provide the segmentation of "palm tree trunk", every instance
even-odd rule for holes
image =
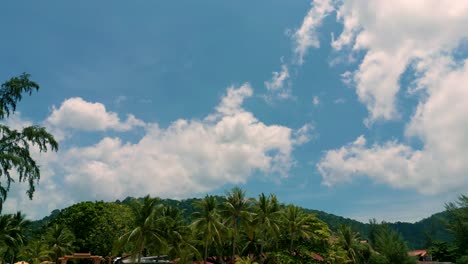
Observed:
[[[205,243],[205,247],[204,260],[204,264],[206,264],[207,260],[208,248],[208,240],[206,240]]]
[[[263,264],[264,261],[263,256],[263,252],[264,242],[263,240],[260,246],[260,263]]]
[[[234,263],[235,252],[236,242],[236,235],[234,232],[233,238],[233,242],[232,257],[232,262]]]
[[[290,251],[292,254],[293,250],[293,242],[294,240],[292,236],[291,235],[290,247]]]

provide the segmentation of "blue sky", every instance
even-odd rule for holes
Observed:
[[[468,141],[465,136],[468,132],[468,91],[467,40],[468,6],[465,1],[394,1],[376,1],[371,5],[359,0],[341,1],[324,0],[306,1],[178,1],[172,1],[82,1],[76,2],[50,1],[13,1],[1,3],[0,31],[3,37],[0,43],[1,81],[27,71],[41,86],[41,91],[22,101],[16,114],[4,122],[17,128],[33,123],[44,125],[61,141],[59,153],[35,154],[41,165],[42,175],[34,199],[28,201],[23,185],[15,184],[5,205],[7,211],[23,210],[33,220],[47,215],[53,210],[86,200],[113,200],[148,194],[168,198],[202,197],[205,193],[220,194],[238,184],[252,197],[264,192],[277,194],[281,201],[321,210],[366,222],[370,218],[391,221],[416,221],[442,210],[445,202],[451,201],[468,188]]]

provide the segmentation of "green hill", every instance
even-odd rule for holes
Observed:
[[[397,223],[388,223],[390,227],[399,232],[408,243],[409,248],[414,249],[421,249],[425,248],[426,244],[429,240],[452,241],[451,234],[444,228],[444,221],[446,218],[446,212],[440,212],[415,223],[395,222]],[[348,225],[354,230],[360,233],[363,239],[368,239],[369,223],[364,223],[351,219],[317,210],[309,209],[304,208],[306,212],[315,214],[321,220],[328,224],[332,231],[336,231],[341,224]],[[184,211],[184,216],[189,222],[191,214],[195,211],[194,204],[199,198],[192,198],[183,200],[164,199],[160,200],[162,204],[177,207]],[[55,210],[48,216],[40,220],[33,221],[31,226],[33,233],[38,231],[45,225],[59,215],[63,211],[68,208],[61,210]],[[127,205],[133,200],[142,198],[127,197],[123,201],[118,200],[114,203]],[[216,197],[221,201],[223,197]]]

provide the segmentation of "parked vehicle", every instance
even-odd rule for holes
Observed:
[[[170,261],[168,256],[166,255],[163,255],[159,256],[153,256],[141,257],[139,264],[167,264],[172,263],[174,262]],[[131,256],[126,256],[128,257],[118,257],[114,259],[114,264],[138,264],[138,259]]]

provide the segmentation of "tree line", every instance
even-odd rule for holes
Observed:
[[[131,199],[124,202],[84,202],[76,204],[57,213],[44,225],[28,231],[28,222],[21,213],[1,216],[1,223],[10,223],[0,227],[2,249],[0,257],[4,263],[22,259],[35,264],[45,260],[57,261],[60,256],[74,252],[88,252],[104,256],[118,256],[124,254],[131,254],[137,263],[142,256],[157,255],[166,255],[180,263],[190,263],[194,261],[208,261],[218,263],[238,262],[243,263],[416,263],[407,254],[408,248],[400,235],[383,223],[373,223],[372,234],[367,241],[349,226],[341,225],[336,231],[332,231],[326,223],[296,205],[283,205],[274,194],[267,195],[262,193],[257,198],[247,198],[243,190],[236,187],[226,192],[225,196],[207,196],[202,199],[193,199],[193,212],[186,216],[180,207],[164,204],[160,198],[146,196],[140,199]]]

